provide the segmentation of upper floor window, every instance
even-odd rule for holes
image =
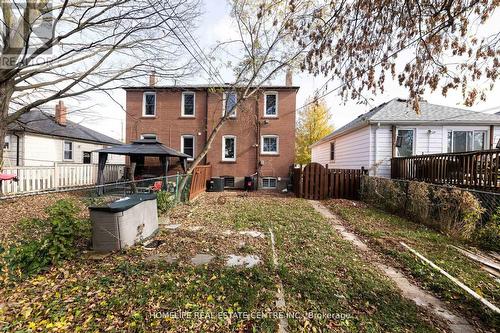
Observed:
[[[152,133],[147,133],[149,134],[141,134],[141,139],[150,139],[155,140],[157,139],[157,135]]]
[[[448,147],[448,152],[462,152],[476,150],[481,150],[485,149],[486,145],[486,140],[487,130],[464,131],[466,130],[449,130],[447,135]]]
[[[195,93],[193,92],[184,92],[183,91],[182,96],[181,115],[184,117],[194,117],[195,115]]]
[[[229,114],[231,118],[232,118],[236,117],[236,113],[237,109],[236,104],[237,106],[237,95],[235,91],[229,91],[223,93],[223,117],[227,114]]]
[[[10,136],[5,136],[4,141],[4,145],[3,149],[9,150],[10,148]]]
[[[335,158],[335,142],[331,142],[330,145],[330,160],[332,160],[332,162]]]
[[[193,135],[183,135],[181,138],[181,152],[190,156],[191,157],[187,159],[189,160],[193,160],[194,159],[195,149],[195,139]]]
[[[145,92],[143,96],[143,116],[150,117],[152,117],[156,115],[156,93],[154,92]]]
[[[278,115],[278,94],[275,92],[267,92],[266,94],[265,92],[264,109],[264,116],[267,117],[277,117]]]
[[[73,142],[69,141],[64,141],[63,144],[63,159],[66,160],[73,160]]]
[[[398,129],[397,132],[397,142],[396,140],[397,156],[405,157],[414,155],[414,130],[412,129]]]
[[[261,141],[261,154],[268,154],[270,155],[279,153],[279,137],[276,135],[263,135]]]
[[[222,145],[222,160],[225,161],[236,161],[236,137],[232,135],[225,135],[227,136],[223,136]]]

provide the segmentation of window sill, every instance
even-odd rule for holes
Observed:
[[[194,115],[182,115],[178,118],[181,119],[194,119],[197,117]]]
[[[221,160],[220,163],[225,164],[235,164],[238,162],[236,161],[231,161],[225,160]]]
[[[155,115],[142,115],[141,118],[144,119],[154,119],[158,117]]]
[[[272,157],[276,156],[280,156],[280,154],[278,153],[265,153],[261,152],[260,155],[267,156],[274,156]]]
[[[265,115],[262,117],[265,119],[279,119],[279,116],[275,116]]]

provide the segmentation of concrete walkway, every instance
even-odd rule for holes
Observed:
[[[404,275],[394,268],[384,263],[379,256],[354,234],[349,231],[343,226],[340,218],[335,215],[319,201],[309,201],[316,211],[329,220],[335,230],[336,229],[345,240],[349,241],[370,258],[370,262],[378,268],[397,285],[404,297],[413,301],[419,306],[426,308],[431,313],[435,315],[447,323],[450,330],[455,333],[463,333],[476,332],[474,328],[463,318],[456,315],[447,309],[444,303],[437,298],[422,289],[404,277]]]

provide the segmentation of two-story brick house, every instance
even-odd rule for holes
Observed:
[[[126,88],[126,108],[127,112],[126,133],[127,142],[141,138],[155,138],[161,143],[195,157],[201,152],[210,134],[225,112],[231,112],[231,116],[221,128],[203,162],[212,165],[212,175],[225,177],[227,187],[243,187],[244,176],[258,175],[260,188],[284,188],[288,182],[289,166],[294,162],[294,154],[296,106],[296,95],[298,87],[292,86],[290,77],[284,86],[263,86],[251,97],[235,106],[239,93],[228,85],[155,86],[153,78],[148,86]]]

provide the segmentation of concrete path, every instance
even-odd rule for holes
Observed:
[[[373,251],[361,240],[357,236],[346,229],[342,224],[341,219],[336,216],[327,208],[318,201],[309,201],[316,211],[329,220],[332,225],[341,235],[344,239],[349,241],[361,251],[369,255],[370,261],[395,283],[401,291],[404,297],[413,301],[419,306],[425,307],[433,314],[442,319],[447,323],[450,330],[455,333],[463,333],[476,332],[474,328],[463,318],[454,314],[446,308],[445,304],[433,295],[425,291],[404,277],[404,275],[394,268],[384,263],[377,254]]]

